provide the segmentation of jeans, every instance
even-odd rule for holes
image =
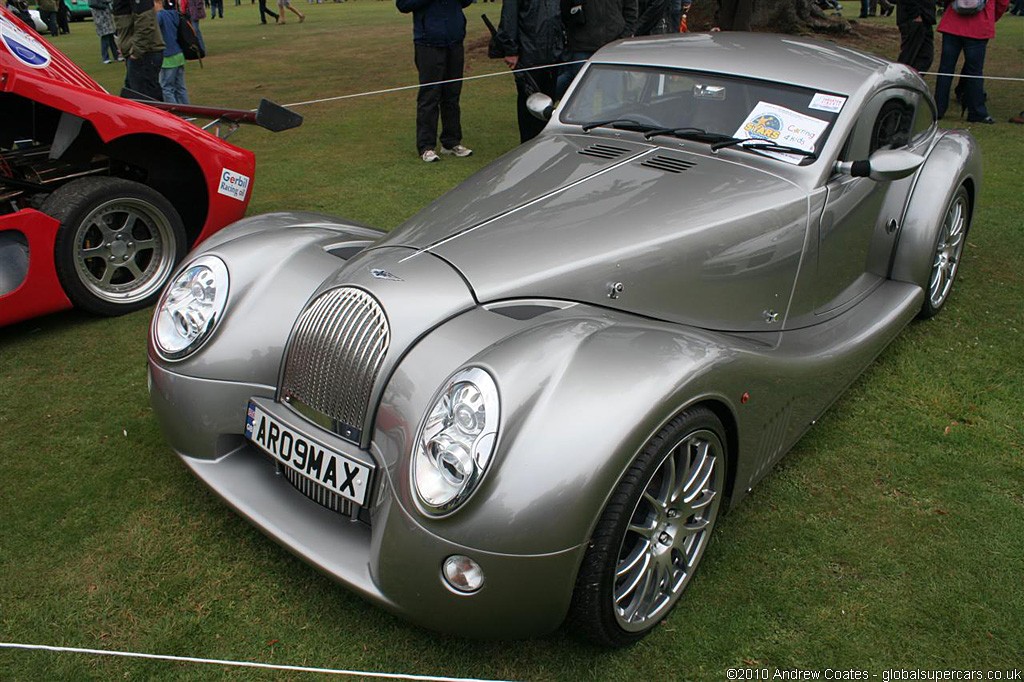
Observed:
[[[223,18],[223,0],[211,0],[210,5],[210,16],[211,20],[217,18]]]
[[[136,92],[158,101],[162,101],[162,90],[159,83],[159,76],[163,59],[163,50],[144,53],[139,59],[131,58],[126,58],[126,70],[125,87]]]
[[[965,76],[982,76],[987,45],[987,39],[976,39],[945,33],[942,37],[941,57],[938,69],[940,73],[949,74],[954,73],[960,52],[964,53],[964,63],[961,74]],[[963,102],[968,112],[968,121],[979,121],[989,117],[986,106],[983,82],[981,78],[964,78]],[[937,76],[935,97],[939,118],[943,116],[948,107],[952,76]]]
[[[572,64],[559,68],[556,79],[556,95],[552,98],[557,101],[564,95],[573,80],[580,71],[584,64],[580,63],[578,64]],[[579,51],[574,52],[570,51],[566,55],[565,61],[569,62],[589,59],[595,53]],[[538,72],[531,72],[535,74]]]
[[[115,34],[108,34],[100,37],[101,49],[101,57],[104,62],[113,61],[118,59],[119,54],[115,39]]]
[[[184,81],[185,67],[180,66],[171,68],[161,68],[159,79],[165,102],[181,104],[190,104]]]
[[[462,81],[420,88],[417,95],[416,140],[418,154],[436,147],[438,120],[440,114],[442,131],[440,137],[442,147],[450,149],[462,142],[460,100]],[[447,47],[437,47],[415,44],[415,60],[421,84],[462,78],[464,67],[464,46],[460,43]]]

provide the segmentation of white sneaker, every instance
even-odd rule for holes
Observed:
[[[467,157],[473,155],[473,150],[470,149],[461,144],[458,144],[451,148],[442,147],[441,152],[444,154],[451,154],[457,157]]]
[[[436,152],[432,149],[427,149],[422,153],[421,157],[424,162],[435,162],[440,161],[440,158]]]

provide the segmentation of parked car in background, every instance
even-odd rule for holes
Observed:
[[[72,19],[76,21],[81,21],[92,16],[91,11],[88,4],[88,0],[64,0],[70,9]]]
[[[239,122],[259,122],[281,130],[302,120],[264,101],[259,113],[136,102],[111,95],[60,52],[40,38],[5,9],[0,11],[0,326],[74,306],[102,315],[121,314],[152,303],[188,249],[244,214],[250,198],[255,167],[253,153],[234,146],[188,121],[155,107],[221,120],[226,131]]]
[[[905,65],[827,43],[798,37],[726,32],[628,40],[605,47],[590,59],[557,108],[541,93],[530,98],[530,110],[550,120],[541,135],[491,164],[388,234],[335,217],[288,211],[245,219],[207,240],[174,275],[154,313],[149,352],[152,406],[171,446],[193,473],[265,534],[359,594],[428,628],[470,636],[515,637],[549,633],[567,619],[603,646],[624,646],[647,634],[669,614],[694,576],[721,513],[737,504],[911,319],[936,315],[949,299],[980,190],[982,160],[970,133],[939,129],[928,85]]]

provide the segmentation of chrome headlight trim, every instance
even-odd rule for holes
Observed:
[[[435,394],[421,421],[413,446],[410,464],[410,480],[417,506],[424,515],[439,518],[451,514],[472,496],[486,472],[496,447],[500,417],[500,397],[496,382],[486,370],[475,366],[461,369],[450,376]]]
[[[165,289],[157,305],[151,327],[151,334],[154,349],[162,359],[170,361],[182,360],[200,349],[214,332],[223,316],[227,301],[230,283],[229,271],[224,261],[215,256],[205,255],[193,260],[183,267]]]

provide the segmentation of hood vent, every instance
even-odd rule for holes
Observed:
[[[595,157],[607,160],[615,159],[629,151],[628,149],[604,144],[594,144],[586,148],[578,151],[579,154]]]
[[[640,165],[647,167],[672,173],[680,173],[693,167],[696,163],[666,156],[659,155],[650,158],[641,163]]]

